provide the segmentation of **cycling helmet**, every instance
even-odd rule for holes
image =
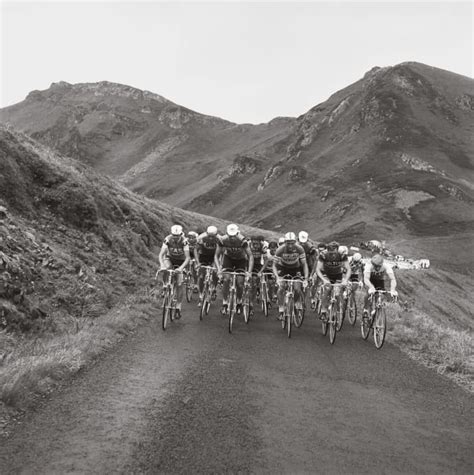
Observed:
[[[239,227],[235,224],[229,224],[226,229],[227,234],[230,236],[236,236],[239,232]]]
[[[342,255],[347,255],[348,253],[348,247],[343,245],[341,245],[340,247],[339,245],[338,252]]]
[[[285,240],[285,239],[284,237],[280,237],[278,241],[279,246],[280,245],[284,244]]]
[[[361,254],[360,253],[356,253],[352,256],[352,260],[355,262],[359,262],[362,258]]]
[[[333,241],[327,244],[327,250],[330,251],[337,251],[339,248],[339,243],[337,241]]]
[[[371,258],[371,262],[373,266],[379,267],[383,264],[384,260],[382,255],[378,254],[376,254]]]
[[[188,237],[192,237],[196,238],[198,237],[198,233],[194,231],[190,231],[187,233]]]
[[[285,234],[284,238],[284,242],[289,242],[296,241],[296,237],[295,233],[291,232],[289,232]]]
[[[327,247],[325,243],[319,243],[317,247],[319,251],[325,250]]]
[[[217,235],[217,229],[216,227],[211,225],[207,229],[207,234],[210,235]]]
[[[307,232],[305,231],[300,231],[298,235],[298,239],[300,243],[306,243],[308,240],[309,236]]]
[[[183,233],[183,229],[181,225],[173,225],[171,228],[171,234],[175,236],[179,236]]]

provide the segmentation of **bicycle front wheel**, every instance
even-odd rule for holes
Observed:
[[[248,291],[245,291],[242,302],[242,307],[244,319],[245,323],[248,324],[250,315],[250,307],[249,296]]]
[[[386,332],[386,312],[384,307],[377,308],[376,314],[374,320],[374,342],[377,349],[379,349],[383,346],[385,338]]]
[[[303,322],[304,318],[304,313],[303,309],[297,308],[294,312],[294,323],[297,328],[300,328]]]
[[[265,282],[262,283],[261,294],[261,304],[262,310],[266,318],[267,316],[268,318],[268,293],[267,286]]]
[[[294,300],[290,297],[288,301],[286,316],[287,334],[289,339],[291,336],[291,330],[292,322],[295,318],[294,314],[295,314]]]
[[[162,330],[166,330],[170,317],[170,308],[169,304],[170,304],[169,294],[167,293],[163,299],[162,316]]]
[[[229,333],[232,333],[233,325],[233,323],[236,311],[235,304],[235,298],[234,293],[235,292],[231,291],[229,301],[229,324],[228,329],[229,327]]]
[[[361,334],[363,339],[366,341],[370,333],[371,324],[371,320],[370,317],[364,318],[363,316],[361,323]]]
[[[337,313],[333,306],[331,306],[329,313],[329,320],[328,324],[329,328],[329,340],[331,344],[334,344],[336,336],[337,328],[336,313]]]
[[[335,311],[336,327],[336,331],[339,331],[338,332],[342,329],[344,317],[344,313],[343,308],[344,310],[344,305],[340,298],[339,297],[336,301],[335,306],[336,306]]]
[[[200,320],[203,320],[203,316],[206,314],[207,315],[206,307],[208,302],[208,283],[206,282],[203,289],[201,305],[200,312]]]
[[[349,301],[347,307],[347,314],[349,323],[353,326],[355,325],[357,316],[357,310],[354,292],[352,292],[349,298]]]
[[[185,283],[185,287],[186,299],[188,303],[191,302],[193,294],[193,287],[191,275],[188,274],[186,277]]]

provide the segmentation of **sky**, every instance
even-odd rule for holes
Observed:
[[[473,77],[474,49],[473,40],[474,2],[340,1],[285,2],[255,1],[174,2],[58,1],[1,1],[1,43],[0,108],[22,101],[30,91],[47,89],[52,82],[65,81],[72,83],[111,81],[154,92],[195,111],[240,123],[262,123],[279,116],[299,116],[337,91],[358,80],[374,66],[390,66],[406,61],[417,61],[467,76]]]

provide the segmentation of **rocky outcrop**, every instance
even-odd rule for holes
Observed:
[[[261,160],[255,158],[250,156],[238,156],[233,160],[233,164],[230,168],[228,175],[231,176],[249,174],[253,174],[260,170],[261,170],[262,164]]]
[[[401,153],[400,158],[403,163],[409,167],[414,170],[424,171],[437,174],[445,177],[445,172],[438,170],[427,162],[423,160],[413,156],[407,153]]]

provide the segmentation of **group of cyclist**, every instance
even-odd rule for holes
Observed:
[[[237,224],[228,224],[225,234],[220,235],[217,228],[211,225],[201,235],[194,231],[184,232],[181,225],[176,224],[171,227],[171,233],[165,238],[159,254],[160,268],[157,272],[156,279],[161,271],[176,269],[177,298],[176,317],[180,318],[183,295],[183,271],[191,272],[199,294],[199,301],[198,305],[202,305],[204,276],[208,267],[213,267],[212,277],[213,299],[215,299],[218,282],[222,282],[222,314],[228,313],[228,304],[230,279],[229,272],[238,272],[236,280],[237,292],[237,312],[242,311],[242,299],[245,282],[250,285],[250,314],[254,313],[252,306],[259,289],[259,282],[264,273],[273,285],[269,286],[271,300],[276,297],[279,312],[278,318],[283,319],[286,278],[294,279],[295,299],[295,308],[302,308],[308,286],[312,308],[316,307],[316,298],[321,300],[320,316],[322,320],[326,319],[332,285],[340,282],[342,287],[349,286],[365,290],[363,318],[368,318],[370,299],[376,290],[385,290],[385,277],[390,281],[389,291],[393,298],[397,296],[396,281],[392,268],[384,259],[381,253],[382,249],[375,249],[369,261],[364,263],[361,253],[356,252],[349,256],[349,248],[334,241],[327,243],[316,243],[310,239],[307,231],[300,231],[297,236],[292,232],[288,232],[277,240],[267,240],[261,235],[243,236]],[[166,272],[162,272],[164,283]],[[272,290],[276,289],[276,296]]]

